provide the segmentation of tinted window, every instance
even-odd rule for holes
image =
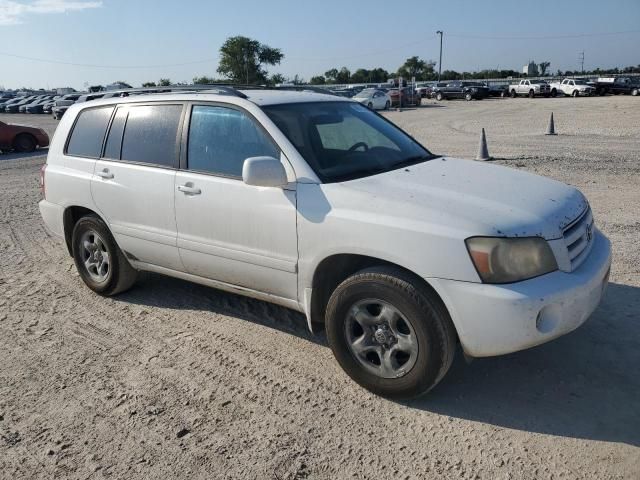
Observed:
[[[189,130],[188,153],[188,169],[209,172],[229,176],[241,177],[244,160],[250,157],[261,156],[268,156],[279,158],[279,151],[265,134],[248,115],[240,111],[228,108],[209,106],[193,106]]]
[[[111,159],[120,159],[123,132],[128,112],[128,108],[124,107],[119,107],[112,122],[105,146],[104,157]]]
[[[100,156],[103,141],[109,120],[113,111],[114,107],[110,107],[98,108],[85,110],[80,113],[72,132],[67,148],[67,154],[72,155],[96,158]]]
[[[421,162],[434,158],[431,154],[401,130],[357,102],[336,102],[269,105],[262,108],[295,147],[324,182],[342,181],[379,173]]]
[[[173,167],[177,156],[177,135],[182,109],[181,105],[143,105],[139,106],[130,106],[122,143],[121,160],[154,164]]]

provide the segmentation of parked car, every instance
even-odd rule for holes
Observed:
[[[13,104],[18,103],[23,101],[23,98],[19,97],[15,97],[10,99],[5,99],[4,101],[0,102],[0,113],[5,112],[5,108],[10,105]]]
[[[511,84],[509,87],[510,97],[514,98],[517,96],[528,96],[529,98],[533,98],[539,96],[549,97],[551,94],[551,87],[545,80],[534,80],[524,79],[515,84]]]
[[[391,98],[386,92],[376,89],[364,89],[353,97],[354,100],[374,110],[381,109],[389,109],[391,105]]]
[[[35,101],[20,108],[24,108],[24,113],[43,113],[43,106],[50,101],[53,96],[49,96]]]
[[[403,87],[401,90],[401,98],[398,88],[392,88],[386,93],[390,99],[392,107],[396,107],[400,105],[400,99],[402,107],[409,106],[420,105],[421,101],[421,97],[416,94],[415,90],[411,87]]]
[[[417,95],[421,98],[428,98],[428,97],[433,85],[432,83],[424,83],[420,84],[417,84],[415,90],[416,95]]]
[[[57,100],[51,110],[54,118],[58,120],[62,117],[68,108],[68,107],[72,105],[80,98],[82,94],[78,93],[64,95],[61,99]]]
[[[487,97],[489,93],[489,89],[485,86],[479,83],[471,82],[454,81],[448,83],[443,87],[435,87],[431,96],[434,97],[439,101],[453,99],[464,99],[468,101],[475,99],[480,100]]]
[[[58,95],[49,100],[42,105],[42,112],[38,112],[41,113],[50,114],[54,105],[56,101],[62,98],[62,96]]]
[[[582,96],[590,96],[595,93],[595,88],[591,86],[584,80],[580,79],[567,78],[559,82],[555,82],[551,83],[551,96],[556,97],[559,93],[562,94],[575,97]]]
[[[34,127],[10,124],[0,121],[0,150],[5,151],[14,150],[20,152],[32,152],[38,147],[43,148],[49,146],[49,138],[47,134],[43,129]]]
[[[102,296],[114,295],[133,286],[139,271],[151,271],[273,302],[304,312],[310,329],[324,328],[337,361],[355,381],[377,394],[403,399],[427,392],[442,379],[452,363],[458,340],[468,356],[493,356],[528,348],[564,335],[581,325],[599,304],[608,281],[612,250],[606,237],[596,228],[587,199],[573,186],[503,166],[434,155],[390,121],[354,101],[317,93],[216,88],[217,92],[179,93],[100,100],[71,106],[59,125],[40,177],[44,199],[38,204],[46,228],[63,239],[85,285]]]
[[[10,103],[7,104],[4,109],[5,113],[19,113],[19,109],[20,107],[32,102],[35,98],[34,96],[30,96],[28,97],[22,97],[18,102]]]
[[[638,96],[640,93],[640,78],[636,77],[600,77],[592,85],[595,89],[595,94],[601,95],[610,94],[629,94],[633,96]]]
[[[505,97],[509,95],[509,85],[503,84],[489,84],[485,83],[484,85],[488,88],[488,97]]]

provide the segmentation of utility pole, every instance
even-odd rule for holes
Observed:
[[[581,71],[583,75],[584,73],[584,63],[585,53],[586,52],[582,51],[579,58],[581,62]]]
[[[440,51],[439,62],[438,66],[439,68],[438,79],[439,83],[441,79],[442,58],[442,53],[443,35],[443,31],[437,31],[436,34],[440,35]]]

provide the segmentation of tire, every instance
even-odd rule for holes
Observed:
[[[26,133],[22,133],[17,136],[14,141],[13,145],[15,151],[22,153],[29,153],[35,151],[37,143],[34,137],[30,134]]]
[[[530,97],[528,98],[533,98],[535,97],[535,93],[534,90],[530,90],[528,96]]]
[[[466,101],[471,101],[473,99],[473,95],[471,93],[467,92],[464,97]]]
[[[373,109],[373,105],[370,101],[367,105],[368,108],[372,110]]]
[[[391,105],[389,100],[387,100],[385,104],[385,110],[389,110],[390,106]]]
[[[638,88],[634,88],[631,92],[631,95],[634,96],[638,96],[640,92],[640,90]]]
[[[444,98],[443,94],[441,92],[437,92],[436,96],[436,100],[438,101],[442,101]]]
[[[326,310],[326,327],[328,342],[339,364],[351,378],[363,387],[376,394],[392,399],[408,399],[424,394],[434,387],[444,376],[450,367],[455,353],[456,333],[446,308],[437,296],[407,273],[394,267],[375,267],[360,271],[343,281],[332,294]],[[383,360],[385,352],[389,353],[388,361]]]
[[[510,93],[511,97],[512,98],[516,98],[517,94],[515,89],[512,89]]]
[[[557,91],[555,88],[551,90],[551,97],[555,98],[557,95]]]
[[[574,90],[572,93],[573,98],[574,97],[578,97],[579,96],[579,92],[578,90]]]
[[[96,214],[83,217],[75,224],[72,235],[72,251],[75,264],[81,278],[89,288],[100,295],[109,296],[115,295],[128,289],[135,283],[137,276],[137,271],[133,269],[116,243],[106,224]],[[90,243],[92,247],[85,246],[85,242]]]

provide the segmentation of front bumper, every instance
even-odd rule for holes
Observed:
[[[596,229],[593,248],[587,259],[572,273],[558,271],[525,281],[502,285],[493,285],[432,278],[427,279],[443,300],[449,311],[465,352],[472,357],[494,356],[514,352],[544,343],[572,331],[584,323],[597,307],[606,288],[611,261],[611,248],[609,240]]]

